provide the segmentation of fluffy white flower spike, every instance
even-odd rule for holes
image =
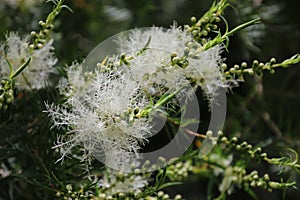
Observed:
[[[10,70],[5,58],[9,60],[15,70],[23,64],[31,56],[31,60],[26,68],[20,75],[15,78],[16,82],[16,86],[21,89],[40,89],[45,87],[45,83],[47,83],[49,75],[54,72],[54,66],[58,60],[54,56],[54,47],[52,46],[53,40],[48,41],[42,48],[34,50],[30,50],[29,46],[30,42],[30,36],[21,37],[17,34],[12,32],[6,36],[6,42],[0,46],[0,76],[8,77],[10,73]]]
[[[162,87],[164,91],[167,89],[174,91],[180,88],[185,88],[186,86],[194,83],[202,88],[208,99],[212,101],[216,95],[216,92],[219,87],[227,87],[227,84],[222,80],[223,74],[220,66],[222,62],[220,54],[222,48],[217,46],[205,51],[201,48],[203,47],[193,39],[190,33],[180,29],[180,27],[173,26],[172,28],[166,29],[155,27],[148,29],[138,29],[131,31],[127,37],[121,37],[119,40],[120,52],[123,52],[132,57],[130,61],[129,72],[132,76],[134,80],[138,82],[145,89],[149,91],[153,90],[155,91],[151,93],[160,92]]]
[[[121,74],[111,73],[95,73],[95,77],[91,81],[88,88],[71,96],[64,105],[56,107],[52,106],[47,107],[49,114],[54,119],[54,126],[62,126],[67,125],[69,129],[69,133],[59,141],[56,147],[61,147],[63,155],[71,152],[71,148],[78,145],[83,146],[86,151],[84,159],[93,156],[99,158],[102,156],[106,156],[104,163],[114,159],[108,157],[119,153],[119,157],[126,156],[125,154],[129,152],[135,153],[140,149],[141,145],[145,142],[150,130],[150,127],[147,119],[139,118],[134,117],[136,113],[147,106],[147,102],[139,93],[139,86],[135,83]],[[116,154],[105,154],[113,150]]]
[[[155,88],[159,92],[161,86],[171,90],[175,90],[189,83],[183,76],[181,68],[172,66],[171,63],[171,55],[175,54],[180,57],[184,56],[184,51],[185,45],[193,39],[183,31],[175,27],[170,29],[166,29],[158,27],[153,27],[149,29],[139,29],[133,30],[127,39],[121,37],[119,41],[120,49],[118,50],[134,57],[130,62],[130,73],[135,81],[144,86],[144,88],[150,90],[154,84],[160,86]]]

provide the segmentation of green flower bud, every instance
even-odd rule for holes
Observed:
[[[221,143],[222,142],[224,143],[228,141],[227,137],[222,137],[221,139]]]
[[[263,158],[266,158],[267,156],[267,154],[266,153],[262,153],[260,156]]]
[[[256,182],[255,181],[251,181],[250,185],[251,187],[255,187],[256,186]]]
[[[43,46],[41,43],[38,43],[37,46],[40,50]]]
[[[252,68],[256,69],[259,65],[259,62],[256,60],[254,60],[252,64]]]
[[[249,69],[248,72],[249,75],[254,75],[254,73],[253,69]]]
[[[259,177],[256,173],[253,177],[254,180],[258,180],[259,178]]]
[[[158,197],[163,197],[164,193],[163,191],[159,191],[157,194]]]
[[[225,70],[227,69],[227,64],[226,63],[222,63],[221,66],[222,69]]]
[[[264,67],[264,63],[259,63],[259,68],[263,68]]]
[[[72,191],[72,189],[73,189],[71,184],[67,184],[66,187],[66,188],[68,191]]]
[[[221,18],[219,17],[215,17],[215,21],[218,22],[222,21],[221,20]]]
[[[179,56],[178,58],[177,56],[172,59],[172,60],[174,64],[177,64],[179,60]]]
[[[194,17],[191,17],[191,22],[194,23],[197,21],[196,17],[192,16]]]
[[[223,132],[222,131],[218,131],[217,135],[218,133],[218,136],[222,136],[223,134]]]
[[[207,30],[203,30],[202,33],[203,36],[207,36],[208,35],[208,31]]]
[[[235,70],[238,70],[239,69],[239,65],[235,64],[234,67]]]
[[[209,138],[211,138],[213,134],[214,133],[210,130],[209,129],[206,133],[206,137]]]
[[[209,18],[207,17],[205,17],[204,20],[205,23],[208,23],[209,22]]]
[[[37,36],[36,35],[36,32],[34,31],[33,31],[29,34],[33,37]]]
[[[45,24],[43,21],[39,21],[38,23],[41,27],[42,26]]]
[[[238,141],[237,137],[234,137],[230,140],[235,143],[236,142]]]
[[[168,194],[164,194],[163,197],[163,199],[167,199],[166,200],[170,198]]]
[[[232,68],[228,71],[233,74],[236,72],[235,68]]]
[[[247,67],[247,63],[246,62],[242,62],[241,66],[242,68],[246,68]]]
[[[269,181],[270,179],[269,175],[267,174],[266,173],[263,177],[263,178],[265,181]]]
[[[56,195],[58,197],[62,196],[61,195],[61,192],[57,192]]]
[[[49,34],[49,30],[47,29],[45,29],[43,30],[44,34],[48,35]]]
[[[218,29],[218,26],[214,24],[212,27],[213,31],[214,30]]]
[[[198,31],[197,30],[193,30],[192,33],[192,35],[196,36],[198,33]]]
[[[276,63],[276,59],[275,58],[271,58],[270,63],[272,65]]]

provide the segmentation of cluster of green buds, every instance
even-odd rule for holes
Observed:
[[[251,158],[255,158],[259,160],[264,160],[267,158],[267,154],[266,153],[262,153],[262,149],[259,147],[255,148],[250,144],[249,144],[245,141],[244,141],[240,143],[239,144],[238,139],[237,137],[233,137],[230,139],[229,139],[226,137],[222,137],[219,141],[224,144],[225,144],[227,149],[233,149],[238,151],[239,152],[243,153],[243,155],[247,155]]]
[[[67,184],[64,191],[57,191],[55,195],[58,199],[67,200],[76,200],[85,199],[89,199],[90,196],[87,193],[86,195],[83,188],[78,189],[80,190],[78,191],[74,190],[72,184]]]
[[[271,58],[269,62],[263,63],[256,60],[254,60],[250,66],[245,62],[243,62],[239,65],[237,64],[230,68],[229,69],[225,63],[222,64],[222,69],[227,71],[224,74],[227,79],[232,79],[236,77],[241,80],[243,80],[244,73],[245,74],[253,75],[255,74],[261,76],[263,73],[263,71],[268,71],[272,74],[275,73],[275,68],[282,67],[284,68],[295,64],[300,62],[300,54],[297,54],[287,59],[280,63],[277,62],[275,58]]]
[[[107,72],[113,71],[117,71],[118,67],[122,66],[124,64],[128,66],[130,65],[130,60],[134,59],[133,58],[133,57],[124,53],[120,54],[119,58],[116,62],[113,57],[108,57],[108,56],[103,59],[102,62],[97,63],[96,66],[96,70],[102,73]]]
[[[181,195],[179,194],[175,195],[174,199],[173,197],[172,199],[169,194],[167,194],[162,191],[158,191],[156,195],[149,195],[141,197],[138,197],[133,194],[131,195],[123,193],[118,193],[113,196],[109,195],[104,194],[106,193],[100,193],[96,198],[95,196],[90,198],[90,199],[95,200],[138,200],[142,199],[147,200],[181,200],[183,199]]]
[[[171,200],[169,199],[177,200],[181,200],[183,199],[181,195],[179,194],[175,195],[175,197],[174,198],[170,198],[169,194],[167,194],[162,191],[158,191],[157,194],[157,196],[153,197],[155,196],[147,196],[143,199],[148,200]]]
[[[270,192],[274,189],[284,189],[290,187],[295,187],[296,183],[297,182],[286,182],[288,183],[271,181],[270,178],[271,177],[267,174],[264,174],[261,178],[259,175],[257,171],[255,170],[256,171],[252,171],[250,174],[246,175],[243,176],[243,182],[244,186],[248,187],[249,186],[255,188],[253,187],[258,187],[269,191]]]
[[[131,192],[129,193],[118,192],[113,195],[108,195],[104,193],[101,193],[97,196],[92,197],[91,199],[98,200],[120,200],[135,199],[139,199],[135,194]]]
[[[50,34],[51,32],[54,28],[54,21],[57,15],[61,12],[62,8],[65,8],[70,9],[65,5],[63,5],[63,1],[65,0],[53,1],[55,0],[51,1],[55,4],[55,6],[51,13],[48,15],[45,22],[43,21],[39,21],[39,25],[41,28],[41,29],[38,33],[34,31],[31,32],[31,36],[33,39],[33,43],[29,45],[30,50],[32,51],[35,49],[40,49],[51,39]]]
[[[189,48],[187,46],[185,49],[185,53],[186,55],[182,57],[178,57],[177,54],[176,52],[175,54],[175,52],[171,54],[171,66],[179,66],[181,68],[186,69],[184,68],[188,67],[189,64],[186,56],[187,56],[189,52]]]
[[[188,174],[193,171],[193,167],[192,160],[189,160],[185,161],[181,161],[167,167],[167,177],[172,181],[179,181],[183,180],[188,177]]]
[[[245,187],[257,187],[265,189],[271,191],[274,189],[282,189],[291,187],[295,187],[296,182],[280,182],[270,181],[270,178],[268,174],[265,174],[261,177],[259,176],[257,171],[253,171],[247,175],[244,168],[238,166],[234,166],[230,176],[237,177],[234,179],[236,184],[241,185],[241,184]],[[236,150],[242,154],[240,155],[248,155],[251,159],[263,160],[271,164],[279,165],[283,166],[300,167],[295,163],[298,161],[290,161],[285,163],[282,161],[287,159],[283,158],[278,158],[272,159],[268,158],[266,153],[262,153],[262,149],[259,147],[255,148],[250,144],[245,141],[239,142],[237,136],[230,139],[226,137],[222,137],[219,142],[226,145],[227,150],[233,149],[231,150]],[[225,173],[226,175],[226,170]]]
[[[211,7],[198,21],[196,17],[192,17],[191,20],[192,26],[186,25],[185,28],[186,30],[191,33],[194,39],[198,42],[203,45],[201,49],[205,50],[209,49],[219,44],[223,43],[225,47],[227,47],[229,38],[231,36],[237,32],[249,26],[260,22],[260,18],[254,19],[244,23],[240,25],[229,31],[228,25],[226,21],[222,16],[226,8],[230,5],[227,0],[222,0],[218,1],[215,1]],[[219,28],[218,24],[221,22],[221,18],[225,22],[226,28],[224,35],[218,30]],[[215,32],[215,36],[210,40],[207,39],[207,37],[211,32]]]
[[[283,189],[291,187],[295,187],[296,182],[281,182],[271,181],[270,178],[269,174],[264,174],[263,176],[259,176],[259,172],[255,170],[247,174],[245,169],[243,167],[235,166],[233,167],[228,167],[224,172],[224,176],[222,184],[220,186],[221,191],[224,192],[230,187],[234,184],[238,185],[239,187],[243,187],[247,189],[251,187],[252,188],[261,188],[266,190],[270,192],[274,189]]]
[[[204,37],[206,37],[210,32],[215,31],[218,29],[218,25],[221,20],[221,17],[225,9],[229,4],[228,4],[227,0],[220,0],[222,1],[215,2],[209,10],[204,14],[202,18],[198,19],[198,21],[196,17],[191,17],[191,21],[192,25],[191,26],[187,26],[185,27],[188,32],[191,32],[195,40],[203,44],[207,42]]]
[[[9,104],[13,101],[14,98],[13,89],[14,82],[13,79],[2,79],[0,85],[0,112],[1,110],[5,110],[7,109]]]
[[[12,64],[7,58],[6,61],[9,67],[10,71],[9,77],[5,78],[2,78],[0,85],[0,110],[5,110],[7,109],[9,104],[14,100],[14,92],[13,92],[15,84],[14,78],[16,77],[27,67],[31,60],[31,58],[29,58],[29,59],[14,71]]]

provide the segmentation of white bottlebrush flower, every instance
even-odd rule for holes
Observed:
[[[6,36],[6,41],[1,45],[0,50],[1,54],[0,55],[0,73],[3,78],[9,76],[10,70],[5,58],[9,60],[13,66],[14,72],[19,67],[31,57],[31,60],[29,64],[22,73],[15,78],[16,82],[16,86],[21,89],[40,89],[45,87],[45,83],[47,83],[49,74],[54,73],[54,66],[58,60],[54,56],[54,47],[52,46],[53,40],[48,41],[42,48],[34,50],[30,50],[29,46],[30,42],[30,36],[21,37],[16,33],[12,32]]]
[[[119,51],[133,56],[133,58],[130,62],[130,70],[129,72],[135,80],[141,84],[147,89],[147,87],[151,88],[151,85],[155,84],[163,86],[172,90],[176,90],[184,84],[189,84],[182,75],[180,68],[175,69],[175,67],[170,65],[171,55],[175,53],[180,57],[184,56],[184,51],[186,44],[192,40],[192,38],[179,28],[174,26],[170,29],[165,29],[158,27],[153,27],[149,29],[137,29],[130,32],[128,38],[124,37],[120,37],[119,42],[120,47]],[[140,52],[145,48],[145,49],[141,54]]]
[[[213,100],[219,87],[227,87],[227,83],[222,80],[223,74],[219,64],[223,63],[220,55],[221,51],[221,47],[217,46],[205,51],[201,49],[201,45],[195,41],[189,33],[174,26],[172,28],[166,29],[155,27],[148,29],[140,29],[132,30],[127,37],[120,37],[119,42],[118,40],[120,46],[119,51],[127,54],[131,56],[130,65],[127,70],[137,82],[143,86],[143,88],[150,91],[154,85],[156,93],[161,87],[174,91],[180,88],[184,88],[192,82],[192,81],[202,88],[209,100]]]
[[[134,118],[134,113],[148,105],[146,101],[139,93],[139,86],[134,82],[127,78],[123,75],[114,73],[95,73],[95,76],[86,89],[71,96],[63,106],[47,106],[48,113],[52,118],[54,122],[54,126],[60,127],[65,125],[70,129],[65,137],[60,138],[56,147],[61,147],[63,155],[70,153],[72,148],[79,145],[83,147],[85,151],[84,160],[93,156],[97,158],[105,156],[104,162],[108,164],[113,159],[108,156],[125,156],[124,152],[128,152],[137,153],[149,134],[150,126],[146,118]],[[105,153],[113,150],[121,155],[119,155]]]
[[[216,95],[217,89],[221,87],[222,88],[228,88],[227,83],[222,80],[223,76],[222,70],[220,66],[222,63],[221,53],[222,49],[219,45],[209,49],[205,51],[201,51],[201,52],[197,54],[197,58],[192,57],[188,59],[189,65],[184,72],[186,76],[196,81],[196,84],[201,87],[201,88],[210,100],[213,100]]]
[[[66,71],[67,78],[64,78],[59,82],[58,87],[60,94],[66,97],[70,97],[76,94],[77,93],[81,93],[86,90],[88,89],[89,85],[91,82],[90,80],[95,76],[91,73],[84,73],[83,70],[83,64],[78,62],[73,62],[72,65],[67,68]]]

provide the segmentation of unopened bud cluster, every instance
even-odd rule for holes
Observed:
[[[86,193],[83,188],[80,188],[78,191],[74,189],[73,185],[71,184],[67,184],[64,189],[64,191],[57,191],[55,195],[56,197],[56,198],[64,200],[74,200],[89,199],[90,196],[87,191]]]
[[[139,169],[136,169],[129,173],[124,173],[121,171],[117,171],[113,172],[109,170],[107,172],[102,178],[99,183],[100,187],[99,188],[100,195],[99,193],[99,199],[119,199],[123,200],[132,199],[141,199],[143,194],[142,193],[142,188],[146,186],[147,184],[147,180],[149,177],[151,175],[146,173],[141,175],[140,176],[141,172]]]
[[[123,53],[116,59],[111,57],[107,58],[109,57],[104,58],[102,62],[100,64],[100,62],[96,64],[96,68],[98,72],[102,73],[111,72],[117,72],[119,69],[123,64],[129,66],[130,64],[130,60],[134,59],[133,58],[132,56],[128,56],[124,53]]]
[[[2,110],[6,110],[9,104],[13,101],[14,97],[13,88],[13,80],[9,79],[8,80],[2,79],[0,85],[0,111]]]
[[[273,189],[283,189],[289,187],[291,187],[295,185],[295,182],[279,182],[271,181],[270,178],[269,174],[264,174],[261,178],[259,175],[257,171],[253,171],[249,174],[244,176],[243,179],[244,184],[248,182],[249,186],[254,188],[255,187],[261,188],[270,191],[268,192],[272,192]]]
[[[143,199],[148,200],[172,200],[170,199],[175,200],[181,200],[183,199],[181,195],[179,194],[175,195],[174,199],[173,197],[172,199],[169,194],[167,194],[162,191],[158,191],[157,196],[153,197],[154,196],[147,196]]]
[[[182,161],[176,163],[176,164],[168,166],[167,175],[171,181],[180,181],[185,179],[189,176],[188,175],[193,169],[192,161],[190,160],[188,160],[184,162]]]
[[[39,21],[38,23],[41,28],[41,29],[38,33],[34,31],[31,32],[31,36],[33,40],[33,43],[29,45],[30,50],[32,51],[35,49],[39,49],[43,48],[46,43],[51,39],[50,34],[51,32],[54,28],[54,21],[55,17],[59,14],[62,8],[67,6],[62,5],[63,1],[58,1],[56,4],[55,8],[52,11],[47,17],[48,18],[44,21]]]
[[[197,19],[196,17],[191,17],[192,26],[186,26],[188,32],[191,32],[195,40],[196,40],[203,44],[206,43],[206,40],[204,39],[210,32],[215,31],[219,28],[218,25],[218,24],[221,20],[220,15],[220,13],[210,13],[198,20]]]
[[[42,21],[40,21],[39,24],[41,26],[41,30],[38,33],[34,31],[33,30],[30,34],[34,41],[33,43],[29,45],[30,50],[33,51],[35,49],[39,49],[43,48],[46,43],[47,43],[50,38],[49,35],[51,31],[54,27],[54,26],[55,25],[51,24],[46,25],[46,23]]]
[[[260,76],[262,75],[264,70],[266,70],[273,74],[275,73],[275,68],[281,66],[283,66],[283,63],[277,63],[275,58],[271,58],[269,62],[265,63],[259,62],[256,60],[254,60],[250,66],[245,62],[242,62],[240,65],[236,64],[233,67],[229,68],[224,62],[222,65],[223,70],[226,70],[224,74],[227,79],[230,80],[236,79],[239,80],[243,80],[244,78],[243,79],[244,74],[254,75],[255,74]]]
[[[225,144],[228,148],[236,150],[240,152],[244,152],[245,153],[251,158],[263,159],[263,160],[267,159],[267,155],[266,153],[262,153],[262,149],[260,147],[256,148],[253,148],[253,146],[245,141],[244,141],[240,143],[238,142],[238,138],[236,137],[232,137],[234,138],[229,139],[226,137],[222,137],[220,140],[221,143]]]

